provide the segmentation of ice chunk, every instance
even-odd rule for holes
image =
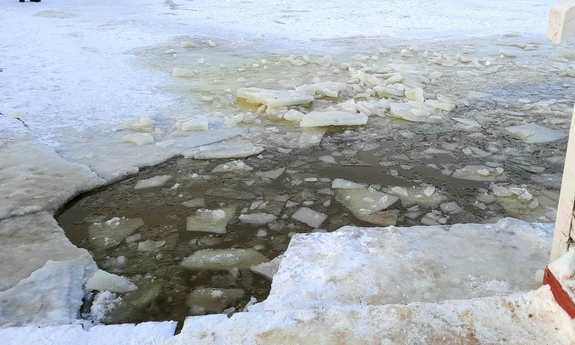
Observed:
[[[193,71],[185,68],[179,68],[175,67],[177,68],[173,68],[172,72],[172,76],[177,77],[193,77],[197,74]]]
[[[390,113],[392,117],[398,118],[409,121],[414,122],[436,123],[442,121],[441,117],[435,116],[431,116],[430,117],[431,113],[428,109],[420,107],[415,107],[414,105],[405,103],[390,103]],[[417,111],[413,112],[414,109],[428,110],[426,111]]]
[[[326,163],[333,164],[337,164],[337,162],[333,156],[327,155],[326,156],[322,156],[318,158],[320,160]]]
[[[303,116],[300,127],[314,127],[335,126],[358,125],[366,125],[368,118],[365,114],[353,114],[348,112],[342,111],[325,111],[321,112],[313,111]]]
[[[562,139],[569,135],[561,131],[555,130],[549,128],[543,127],[533,123],[528,124],[508,127],[504,129],[513,134],[520,139],[528,143],[543,143],[550,142]]]
[[[238,303],[244,298],[245,294],[244,289],[230,289],[208,288],[198,288],[191,292],[188,298],[188,304],[192,313],[197,315],[199,309],[209,313],[222,313],[225,309]]]
[[[129,134],[123,137],[122,142],[133,143],[139,146],[153,143],[154,139],[152,135],[148,133],[136,133],[132,134]]]
[[[204,207],[205,206],[205,202],[203,198],[195,198],[197,199],[192,199],[182,203],[182,205],[183,205],[190,208],[200,207]]]
[[[209,128],[209,124],[208,119],[206,116],[202,116],[197,118],[191,119],[187,119],[177,120],[176,124],[176,128],[179,130],[184,131],[189,131],[208,130]]]
[[[433,186],[428,186],[423,192],[426,197],[430,197],[435,193],[435,189],[437,189]]]
[[[452,176],[456,178],[468,180],[481,181],[493,181],[504,180],[507,178],[505,173],[501,170],[499,170],[482,165],[478,166],[466,166],[462,169],[458,169],[454,172]]]
[[[147,188],[158,187],[164,185],[167,181],[171,179],[173,177],[170,175],[162,175],[160,176],[155,176],[147,179],[141,180],[138,181],[134,187],[134,189],[143,189]]]
[[[92,303],[90,310],[90,318],[93,320],[103,322],[101,321],[105,321],[109,313],[123,300],[122,297],[117,297],[116,294],[109,291],[103,291],[96,294]]]
[[[316,145],[320,143],[326,131],[322,129],[322,130],[314,128],[309,129],[305,128],[302,133],[298,139],[297,144],[299,148],[305,148],[310,147]]]
[[[268,179],[276,179],[284,173],[285,169],[285,167],[283,168],[279,168],[274,170],[268,171],[261,171],[256,173],[257,176]]]
[[[272,108],[292,106],[293,105],[307,105],[314,101],[314,97],[300,91],[287,90],[272,90],[257,88],[241,88],[237,90],[237,97],[245,99],[249,102],[256,104],[262,104]]]
[[[470,130],[477,129],[481,128],[481,126],[476,120],[467,118],[452,117],[451,119],[459,123],[463,124],[465,129]]]
[[[337,189],[365,189],[366,185],[365,184],[361,184],[346,180],[337,178],[332,181],[332,188]]]
[[[193,48],[197,47],[197,44],[193,43],[195,42],[185,41],[181,41],[180,43],[180,47],[185,48]]]
[[[243,158],[259,154],[265,149],[260,146],[256,146],[252,144],[213,144],[211,145],[203,146],[184,152],[184,156],[187,158],[200,159],[211,159],[234,158]]]
[[[450,103],[447,103],[436,100],[426,100],[425,103],[426,104],[436,109],[441,110],[448,111],[448,112],[452,111],[455,107],[455,105]]]
[[[194,252],[193,254],[182,261],[182,266],[188,269],[227,270],[235,268],[240,269],[248,269],[252,266],[269,261],[266,257],[252,248],[242,249],[235,249],[227,249],[211,250],[207,249]]]
[[[137,250],[143,252],[154,252],[158,250],[160,248],[165,245],[166,241],[162,240],[156,241],[149,240],[148,240],[138,243],[138,245]]]
[[[444,203],[440,205],[440,210],[441,208],[442,212],[449,214],[454,214],[458,213],[462,211],[462,207],[461,207],[454,202],[450,202],[448,203]]]
[[[215,233],[226,233],[226,227],[229,221],[231,220],[235,213],[235,207],[230,207],[216,210],[202,209],[197,210],[195,214],[187,218],[187,223],[186,230],[189,231],[208,232]]]
[[[144,225],[142,218],[137,218],[131,219],[122,217],[122,218],[115,217],[103,223],[94,223],[88,227],[88,234],[91,242],[98,247],[109,248],[117,246],[124,238],[131,235],[139,228]]]
[[[253,168],[245,163],[245,162],[239,160],[235,160],[227,163],[223,163],[215,167],[212,171],[214,173],[218,173],[236,171],[249,171],[253,170]]]
[[[424,97],[424,92],[422,88],[415,88],[413,89],[407,90],[405,91],[405,95],[407,99],[413,101],[424,102],[425,98]]]
[[[155,122],[154,120],[147,115],[141,115],[138,121],[125,123],[124,128],[132,130],[139,132],[153,132],[154,128],[153,126]]]
[[[321,66],[326,67],[330,66],[333,62],[333,58],[331,56],[327,55],[326,56],[316,59],[315,63]]]
[[[239,220],[243,223],[245,224],[260,225],[267,224],[273,221],[277,218],[275,215],[264,213],[253,213],[249,214],[243,214],[239,216]]]
[[[279,256],[268,262],[255,265],[251,267],[251,270],[256,273],[264,276],[270,279],[271,280],[272,279],[274,274],[278,271],[280,265],[283,258],[283,255],[279,255]]]
[[[307,85],[302,85],[295,88],[296,91],[305,93],[312,96],[316,94],[334,98],[338,97],[340,92],[345,91],[347,87],[346,83],[338,82],[327,81],[325,82],[318,83]]]
[[[371,188],[366,189],[340,189],[336,191],[336,200],[350,210],[358,218],[365,215],[369,215],[388,208],[398,202],[399,198],[395,196],[380,192]]]
[[[306,207],[302,207],[295,213],[290,217],[304,223],[314,228],[318,228],[328,216],[324,214],[319,212],[318,212]]]
[[[103,271],[104,270],[98,270],[87,282],[85,288],[89,290],[108,291],[116,293],[124,293],[136,290],[138,287],[127,279],[123,277]]]
[[[285,113],[283,117],[285,120],[289,121],[300,122],[305,114],[301,112],[294,109],[291,109]]]

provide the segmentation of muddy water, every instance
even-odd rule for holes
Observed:
[[[575,85],[562,71],[563,65],[546,60],[551,48],[543,43],[536,51],[518,52],[515,58],[503,58],[494,42],[483,42],[475,47],[467,47],[467,54],[480,56],[482,65],[489,61],[501,67],[498,73],[460,77],[451,66],[432,66],[446,76],[424,87],[431,97],[440,94],[450,96],[458,105],[441,124],[416,123],[373,116],[365,127],[327,128],[320,144],[300,148],[296,142],[302,131],[296,125],[259,116],[255,122],[237,124],[249,129],[242,139],[266,147],[262,154],[241,160],[254,170],[219,173],[211,172],[215,167],[230,160],[195,160],[178,157],[111,185],[79,196],[60,211],[58,220],[72,242],[90,251],[101,269],[129,278],[140,288],[134,292],[124,294],[102,321],[110,323],[155,320],[181,320],[191,313],[187,297],[196,288],[237,288],[245,291],[245,299],[227,305],[240,311],[253,296],[258,302],[266,298],[270,288],[270,280],[249,270],[216,271],[188,270],[179,265],[183,259],[202,249],[254,248],[271,260],[284,252],[293,234],[317,231],[333,231],[345,225],[374,226],[355,217],[352,212],[337,201],[331,186],[334,179],[340,178],[367,185],[372,189],[398,196],[393,187],[403,187],[411,195],[390,207],[397,211],[389,223],[401,226],[444,223],[490,222],[509,215],[529,221],[553,222],[558,195],[566,139],[540,144],[528,144],[507,133],[503,127],[526,123],[535,123],[558,130],[567,130]],[[348,60],[354,54],[341,54],[336,65],[327,67],[310,64],[297,67],[282,60],[281,56],[244,50],[241,54],[230,42],[218,42],[216,47],[201,46],[196,49],[179,48],[174,42],[136,52],[150,67],[169,72],[176,66],[196,71],[196,77],[175,79],[174,85],[163,90],[181,95],[181,102],[173,109],[176,119],[206,113],[217,119],[239,112],[256,112],[257,106],[237,99],[232,91],[248,86],[276,89],[291,89],[321,76],[321,80],[348,82],[347,63],[360,69],[361,63]],[[106,221],[114,217],[141,218],[145,224],[134,233],[137,237],[111,248],[97,247],[88,236],[88,227],[94,223]],[[215,210],[233,206],[236,210],[223,235],[186,231],[186,219],[200,208]],[[491,183],[452,177],[455,171],[469,165],[484,165],[505,169],[505,179]],[[392,53],[379,56],[378,64],[401,63],[423,68],[432,64],[420,54],[400,55],[396,46]],[[303,205],[328,216],[317,229],[290,218]],[[267,225],[253,226],[240,223],[239,214],[263,212],[277,216],[277,220]],[[134,190],[138,180],[161,175],[173,176],[163,187]],[[496,185],[527,190],[532,197],[528,201],[518,199],[517,195],[501,197],[493,192]],[[304,112],[324,108],[348,100],[344,97],[317,99],[310,107],[295,107]],[[154,251],[138,251],[138,244],[148,240],[166,242]],[[435,201],[418,202],[422,189],[435,186]],[[451,118],[477,119],[480,128],[466,129]],[[257,173],[286,168],[278,178],[264,178]],[[181,203],[202,197],[206,205],[189,208]],[[456,203],[461,209],[454,213],[443,211],[441,204]],[[462,48],[443,44],[440,48],[455,56]],[[489,92],[491,97],[467,98],[471,91]],[[554,100],[550,106],[534,106],[534,102],[544,102]],[[84,316],[90,318],[90,303],[86,303]],[[335,162],[327,163],[319,159],[329,155]],[[212,96],[214,101],[202,102],[201,96]],[[377,51],[365,51],[366,56],[378,55]],[[264,209],[256,208],[260,202],[268,203]],[[471,68],[460,66],[465,72]]]

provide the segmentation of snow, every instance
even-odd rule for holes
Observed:
[[[222,270],[227,270],[235,268],[240,269],[246,269],[264,262],[270,261],[262,255],[262,254],[251,248],[245,249],[232,249],[210,250],[200,250],[196,252],[182,261],[182,266],[190,270],[197,269]]]
[[[86,289],[89,290],[108,291],[118,293],[124,293],[136,290],[137,286],[125,278],[117,275],[106,272],[102,270],[98,270],[87,282],[85,286]]]

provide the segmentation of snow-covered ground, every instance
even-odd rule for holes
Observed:
[[[40,3],[5,1],[0,5],[0,95],[0,315],[0,327],[34,325],[44,326],[70,323],[77,319],[84,284],[97,269],[87,252],[72,246],[51,215],[64,203],[80,193],[114,181],[145,166],[157,164],[179,154],[194,155],[194,147],[223,140],[247,132],[249,127],[227,127],[220,117],[201,118],[212,111],[209,97],[202,100],[200,94],[171,76],[174,64],[196,62],[200,56],[189,57],[180,42],[193,41],[212,66],[200,63],[208,71],[224,63],[233,67],[270,56],[295,54],[326,55],[349,57],[367,51],[413,44],[454,48],[475,42],[486,48],[506,34],[518,35],[522,42],[545,42],[544,34],[550,2],[534,0],[522,1],[364,1],[351,3],[341,0],[327,2],[252,0],[209,1],[135,0],[84,2],[69,0],[55,2],[45,0]],[[147,341],[159,343],[168,338],[175,325],[167,323],[132,326],[114,326],[123,333],[112,340],[100,338],[107,335],[106,327],[93,328],[85,343],[141,343]],[[61,329],[6,328],[0,332],[1,343],[22,343],[25,335],[53,340],[57,343],[74,342],[85,334],[79,325],[65,326],[66,337]],[[541,316],[547,318],[550,329],[564,322],[564,316],[551,301],[548,291],[541,290],[531,294],[494,298],[478,308],[490,309],[524,299],[518,306],[547,305]],[[359,319],[387,313],[386,306],[357,312],[346,310],[325,311],[330,317],[303,311],[274,316],[274,322],[296,323],[300,320],[328,319],[340,323],[353,315]],[[182,131],[182,125],[204,127],[206,120],[210,126],[208,131]],[[429,313],[450,314],[450,310],[429,304]],[[571,52],[567,51],[553,61],[567,64]],[[533,137],[534,132],[518,128],[518,136]],[[457,310],[461,315],[474,308],[474,302]],[[291,334],[269,335],[278,343]],[[420,317],[415,314],[398,319],[410,322]],[[476,72],[465,70],[460,76],[474,77]],[[545,248],[534,250],[540,258],[545,257]],[[574,339],[568,331],[556,339]],[[362,332],[380,332],[379,328],[366,327]],[[546,339],[547,330],[532,339]],[[483,313],[472,320],[486,320]],[[431,295],[428,285],[421,293]],[[137,146],[138,139],[150,143]],[[396,327],[407,327],[397,320]]]

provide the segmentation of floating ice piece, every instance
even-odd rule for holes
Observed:
[[[173,177],[170,175],[162,175],[160,176],[155,176],[147,179],[141,180],[138,181],[134,187],[134,189],[143,189],[147,188],[158,187],[164,185],[167,181],[171,179]]]
[[[550,142],[562,139],[569,135],[561,131],[555,130],[549,128],[543,127],[533,123],[528,124],[508,127],[507,126],[506,130],[516,136],[520,139],[528,143],[543,143]]]
[[[115,217],[103,223],[94,223],[88,227],[88,233],[91,244],[92,242],[96,247],[109,248],[117,246],[125,238],[131,235],[139,228],[144,225],[142,218],[137,218],[131,219],[122,217],[122,218]]]
[[[426,197],[430,197],[434,194],[436,189],[435,186],[428,186],[423,192]]]
[[[424,92],[422,88],[415,88],[413,89],[407,90],[405,91],[405,95],[407,99],[413,101],[424,102],[425,100],[424,96]]]
[[[331,56],[327,55],[326,56],[316,59],[315,63],[321,66],[326,67],[330,66],[333,62],[333,58]]]
[[[218,233],[222,234],[226,232],[226,227],[228,223],[234,215],[235,211],[235,207],[230,207],[216,210],[202,209],[197,210],[195,214],[187,218],[186,231],[192,231]]]
[[[312,129],[304,129],[304,130],[298,139],[297,143],[299,148],[305,148],[310,147],[316,145],[320,143],[325,133],[325,130],[315,129],[316,128]]]
[[[154,142],[154,139],[152,135],[148,133],[135,133],[133,134],[129,134],[123,137],[122,140],[124,142],[133,143],[139,146],[147,144],[150,144]]]
[[[208,119],[206,116],[202,116],[197,118],[191,119],[185,119],[177,120],[176,123],[176,128],[181,131],[191,131],[208,130],[209,128],[209,124]]]
[[[251,270],[256,273],[264,276],[271,280],[272,279],[274,274],[279,270],[279,267],[283,258],[283,255],[279,255],[279,256],[268,262],[255,265],[251,267]]]
[[[313,96],[313,95],[317,94],[329,97],[338,97],[340,92],[345,91],[347,87],[346,83],[338,82],[327,81],[324,82],[306,85],[302,85],[295,88],[296,91],[305,93],[305,94]]]
[[[313,111],[303,116],[300,127],[313,127],[336,126],[343,126],[364,125],[367,123],[368,117],[363,114],[353,114],[348,112],[342,111],[325,111],[323,112]]]
[[[422,103],[417,107],[412,104],[402,103],[390,103],[390,113],[392,117],[399,118],[407,121],[414,122],[437,123],[442,121],[441,117],[437,116],[430,116],[431,112],[421,105],[425,105]],[[428,111],[411,111],[415,109],[426,110]]]
[[[398,186],[394,186],[396,187],[391,188],[391,191],[399,195],[407,197],[409,194],[406,188]]]
[[[477,129],[481,128],[481,126],[476,120],[467,118],[452,117],[451,119],[455,121],[464,125],[465,129],[471,130],[473,129]]]
[[[426,104],[436,109],[441,110],[448,111],[448,112],[452,111],[455,107],[455,105],[451,103],[443,102],[436,100],[426,100],[425,103]]]
[[[182,68],[173,68],[172,72],[172,76],[177,77],[193,77],[197,74],[193,71],[188,69]]]
[[[88,281],[84,289],[89,290],[108,291],[116,293],[124,293],[136,290],[138,287],[134,284],[125,278],[117,275],[106,272],[102,270],[98,270]]]
[[[295,105],[307,105],[314,101],[314,97],[300,91],[287,90],[273,90],[257,88],[241,88],[237,90],[237,97],[245,99],[249,102],[256,104],[262,104],[272,108],[292,106]]]
[[[234,171],[249,171],[253,170],[253,168],[245,163],[245,162],[239,160],[235,160],[230,162],[220,164],[213,169],[212,172],[213,173],[231,172]]]
[[[240,249],[200,250],[195,252],[190,256],[184,259],[181,264],[185,268],[194,270],[198,269],[219,270],[229,270],[234,268],[241,269],[248,269],[253,266],[270,260],[252,248],[248,248],[246,249]]]
[[[154,120],[147,115],[141,115],[138,121],[125,123],[123,128],[133,130],[139,132],[144,132],[148,133],[153,132],[154,128],[153,126],[155,122]]]
[[[391,210],[379,211],[371,213],[365,214],[362,213],[358,214],[354,214],[359,220],[373,224],[377,225],[384,226],[396,225],[399,217],[400,211],[399,209],[393,209]]]
[[[279,168],[274,170],[268,171],[261,171],[256,173],[256,175],[263,178],[274,179],[275,179],[282,175],[285,170],[285,167],[281,168]]]
[[[441,208],[442,212],[449,214],[454,214],[458,213],[462,211],[462,207],[458,205],[454,202],[450,202],[448,203],[444,203],[440,205],[440,210]]]
[[[357,218],[364,216],[386,209],[399,201],[398,197],[377,191],[371,188],[367,189],[341,189],[336,191],[336,200],[350,210]]]
[[[198,207],[203,207],[205,206],[205,202],[203,198],[195,198],[197,199],[192,199],[182,203],[185,207],[193,208]]]
[[[184,152],[184,156],[187,158],[200,159],[212,159],[235,158],[243,158],[259,154],[265,149],[260,146],[256,146],[252,144],[213,144],[211,145],[203,146]]]
[[[188,298],[188,303],[192,315],[199,314],[198,310],[210,313],[222,313],[227,308],[236,304],[244,298],[246,292],[242,289],[230,289],[208,288],[198,288],[191,292]]]
[[[300,122],[305,114],[301,112],[294,109],[291,109],[285,113],[283,117],[285,120],[289,121]]]
[[[249,214],[243,214],[239,216],[239,219],[243,224],[261,225],[267,224],[277,219],[278,218],[274,215],[265,213],[253,213]]]
[[[154,252],[158,250],[160,248],[165,245],[166,241],[162,240],[158,241],[147,240],[139,243],[138,244],[137,250],[143,252]]]
[[[324,222],[328,215],[318,212],[306,207],[302,207],[290,217],[306,224],[313,228],[317,228]]]
[[[320,160],[326,163],[333,164],[337,164],[337,162],[334,157],[330,155],[325,155],[327,156],[322,156],[318,158]]]
[[[337,178],[332,181],[332,188],[335,189],[365,189],[366,185],[365,184],[361,184],[346,180]]]
[[[185,41],[181,41],[180,43],[180,47],[185,48],[193,48],[197,47],[197,44],[193,43],[195,42]]]
[[[482,165],[478,166],[471,166],[466,166],[461,169],[457,169],[452,176],[456,178],[468,180],[481,181],[495,181],[504,180],[507,178],[505,173],[500,168],[499,170]]]

